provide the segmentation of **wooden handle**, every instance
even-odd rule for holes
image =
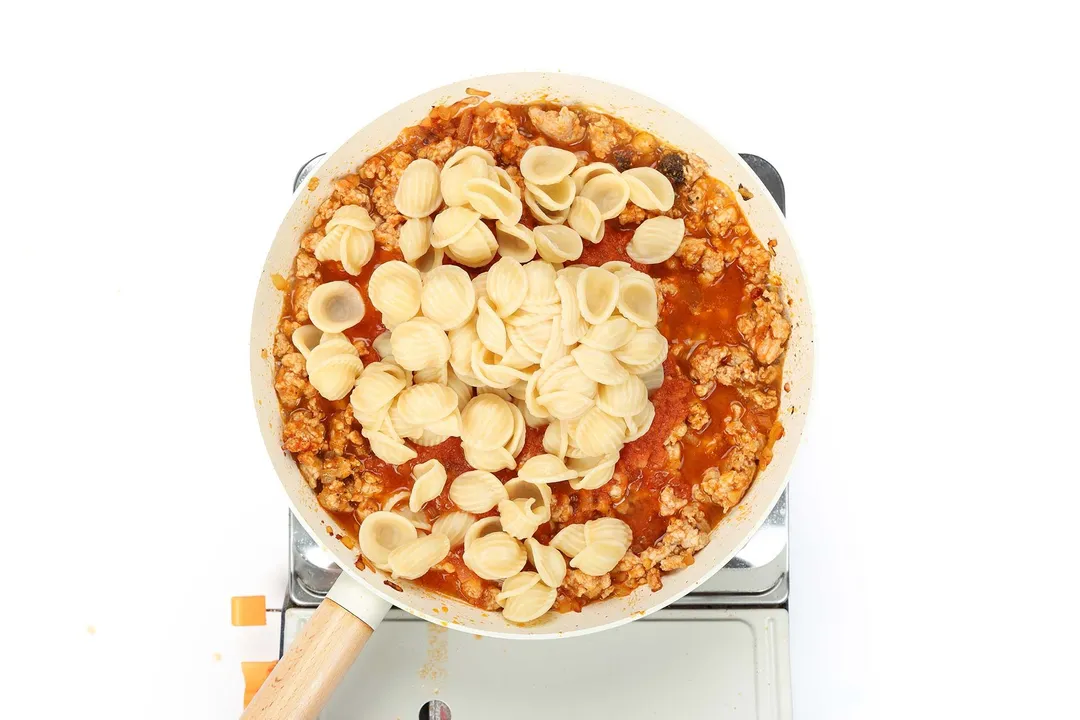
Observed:
[[[330,599],[325,599],[295,639],[241,716],[241,720],[314,720],[374,632],[370,626]]]

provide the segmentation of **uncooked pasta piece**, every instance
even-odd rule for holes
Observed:
[[[448,161],[442,170],[440,176],[440,191],[447,206],[461,206],[467,203],[464,187],[466,182],[475,178],[488,177],[490,166],[482,156],[472,155],[453,165]]]
[[[578,197],[574,201],[570,209],[567,220],[568,225],[584,239],[592,243],[599,243],[603,238],[605,231],[606,225],[595,202],[588,198]]]
[[[578,196],[591,200],[597,207],[601,217],[605,220],[616,218],[625,208],[630,198],[630,189],[626,180],[619,175],[605,173],[594,176],[585,183]]]
[[[513,415],[509,403],[493,394],[485,393],[472,399],[462,412],[462,441],[480,450],[490,450],[504,447],[513,436]]]
[[[392,330],[391,337],[392,354],[396,362],[407,370],[420,370],[445,364],[450,359],[450,345],[446,334],[437,323],[426,317],[416,317],[397,326]],[[469,290],[471,293],[472,287],[470,282]]]
[[[579,421],[572,438],[575,445],[583,452],[585,457],[596,457],[619,452],[623,444],[625,433],[625,424],[595,407],[585,412]]]
[[[474,539],[464,551],[463,558],[465,565],[484,580],[500,580],[511,577],[522,570],[527,560],[526,552],[522,544],[504,531],[491,533]]]
[[[432,224],[431,245],[437,248],[444,248],[463,238],[468,231],[472,229],[480,218],[480,214],[471,208],[454,206],[445,209],[436,216]]]
[[[488,264],[494,257],[498,249],[498,244],[494,235],[485,223],[478,220],[462,237],[446,247],[445,252],[453,259],[459,263],[468,267],[478,268]]]
[[[339,333],[357,324],[363,319],[365,312],[365,305],[359,290],[346,281],[333,281],[318,285],[309,297],[307,310],[312,323],[324,333]]]
[[[600,384],[596,404],[599,409],[614,417],[633,417],[643,411],[648,401],[648,390],[643,380],[638,376],[628,374],[623,382],[616,384]]]
[[[292,333],[291,342],[306,360],[310,353],[320,342],[324,333],[313,325],[308,324],[299,327]]]
[[[393,550],[417,537],[417,530],[408,520],[391,512],[378,511],[368,515],[361,524],[357,535],[361,553],[377,567],[384,570],[389,569],[388,562],[389,555]]]
[[[643,374],[662,364],[668,353],[668,344],[666,338],[654,328],[638,328],[632,338],[625,344],[614,351],[614,357],[618,360],[633,374]]]
[[[461,474],[450,483],[449,498],[462,510],[473,513],[485,513],[496,507],[501,500],[508,499],[507,493],[502,483],[490,471],[474,470]]]
[[[619,297],[617,308],[622,315],[641,327],[654,327],[658,320],[658,304],[655,284],[651,278],[628,274],[620,279]]]
[[[420,427],[428,426],[450,415],[457,407],[458,398],[455,392],[447,386],[430,382],[419,382],[403,390],[397,398],[396,405],[404,421],[409,425]]]
[[[424,504],[434,499],[440,495],[445,485],[447,477],[445,469],[441,462],[435,458],[424,463],[415,466],[412,473],[414,481],[409,500],[409,507],[411,511],[416,512],[420,511]]]
[[[420,218],[429,215],[437,209],[442,201],[440,189],[440,170],[432,161],[425,159],[416,159],[410,163],[401,176],[394,200],[395,207],[402,215],[412,218]]]
[[[551,454],[541,454],[532,457],[524,463],[517,473],[519,479],[534,483],[555,483],[569,480],[577,477],[577,473],[567,468],[563,461]]]
[[[577,280],[577,291],[579,310],[583,318],[591,324],[596,325],[609,318],[616,307],[619,291],[619,281],[617,277],[608,271],[595,267],[590,267],[581,272]]]
[[[416,316],[420,309],[422,283],[420,274],[416,269],[401,261],[393,260],[381,264],[372,272],[368,285],[369,298],[373,306],[382,313],[384,325],[391,328]]]
[[[557,598],[557,590],[541,582],[532,586],[522,593],[506,598],[502,613],[504,618],[508,621],[521,624],[531,622],[541,617],[551,609]]]
[[[533,232],[537,250],[542,259],[550,263],[559,263],[578,259],[581,255],[583,248],[581,236],[572,228],[561,225],[542,225],[536,227]]]
[[[584,524],[579,523],[566,526],[561,530],[551,539],[550,544],[568,557],[573,558],[577,556],[586,546],[584,528]]]
[[[507,351],[507,335],[505,325],[487,298],[481,298],[477,304],[477,315],[476,328],[479,339],[486,349],[493,353],[504,355]]]
[[[410,218],[402,225],[399,236],[399,247],[406,262],[413,264],[427,253],[431,246],[432,223],[431,218]]]
[[[581,344],[601,351],[612,352],[626,344],[633,338],[636,331],[636,326],[626,318],[619,316],[612,316],[601,323],[591,326],[580,339]]]
[[[504,486],[508,495],[508,500],[530,499],[534,500],[533,510],[538,513],[541,523],[550,521],[552,494],[550,487],[544,483],[534,483],[521,478],[516,478],[507,482]]]
[[[496,220],[496,238],[498,249],[498,253],[504,257],[511,258],[520,263],[526,263],[533,259],[536,254],[535,242],[532,230],[521,224],[508,225]]]
[[[619,459],[619,453],[613,453],[599,458],[588,458],[572,459],[568,464],[570,468],[578,472],[579,478],[570,480],[570,487],[575,490],[595,490],[607,484],[612,478],[614,474],[614,469]]]
[[[556,548],[544,545],[534,538],[530,538],[525,541],[528,562],[534,567],[543,583],[549,587],[557,588],[563,584],[567,570],[566,562],[561,552]]]
[[[483,217],[500,221],[507,225],[514,225],[520,220],[522,213],[522,202],[510,191],[502,187],[500,183],[487,177],[470,179],[464,183],[464,194],[469,205]]]
[[[583,373],[592,380],[602,385],[618,385],[624,383],[630,375],[612,353],[599,350],[583,345],[579,345],[570,352]]]
[[[463,541],[463,546],[467,550],[473,541],[477,539],[493,533],[502,531],[500,518],[497,515],[480,519],[468,527],[465,533]]]
[[[538,203],[536,198],[527,186],[524,192],[524,203],[529,209],[534,218],[543,224],[550,225],[557,225],[563,223],[569,215],[569,208],[556,211],[547,211]]]
[[[433,533],[407,542],[397,547],[389,553],[387,563],[393,577],[408,580],[416,579],[424,575],[436,564],[444,559],[450,550],[450,541],[445,535]]]
[[[682,218],[675,219],[662,216],[657,216],[643,221],[634,232],[631,241],[626,248],[627,255],[634,261],[644,264],[656,264],[664,262],[674,255],[684,238],[685,226]]]
[[[521,540],[531,537],[536,531],[542,521],[542,514],[534,508],[536,501],[532,498],[523,498],[516,500],[504,500],[499,503],[499,513],[503,531],[515,538]]]
[[[555,183],[548,185],[540,185],[526,182],[526,187],[531,193],[536,203],[547,212],[568,210],[573,202],[576,195],[576,188],[572,179],[568,176]]]
[[[622,176],[628,183],[630,190],[630,201],[644,210],[666,212],[671,209],[674,203],[675,193],[671,183],[663,174],[652,168],[646,167],[630,168],[623,172]]]
[[[594,162],[575,169],[571,175],[575,183],[579,195],[587,182],[594,177],[605,174],[619,175],[618,169],[614,166],[608,163],[600,162]]]
[[[519,166],[522,176],[526,182],[538,185],[549,185],[555,183],[569,176],[576,166],[577,158],[572,152],[554,147],[543,145],[537,145],[529,148],[521,157]]]
[[[433,269],[423,279],[423,287],[421,293],[421,309],[424,316],[443,330],[449,331],[464,325],[473,315],[476,305],[475,289],[467,272],[459,267],[448,265]]]
[[[447,537],[452,548],[462,545],[466,534],[469,529],[477,520],[476,516],[470,513],[457,511],[451,511],[441,515],[433,522],[431,530],[432,534],[441,534]]]
[[[503,257],[492,265],[487,274],[487,289],[489,300],[500,318],[508,317],[518,310],[524,301],[528,288],[528,277],[520,262],[510,257]]]

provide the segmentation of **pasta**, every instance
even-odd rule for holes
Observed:
[[[448,331],[459,327],[467,322],[475,310],[476,304],[475,290],[470,277],[462,268],[448,265],[434,269],[424,277],[421,295],[421,309],[424,317],[436,324],[438,328]]]
[[[528,289],[523,302],[523,307],[532,309],[555,305],[560,300],[555,288],[556,272],[550,263],[539,261],[534,261],[522,265],[526,274]]]
[[[610,542],[622,547],[624,552],[630,547],[633,537],[633,532],[629,525],[623,521],[613,517],[603,517],[586,522],[584,528],[585,541],[587,546],[603,542]]]
[[[556,211],[547,211],[536,201],[538,200],[527,185],[524,194],[524,201],[534,218],[543,224],[552,225],[558,225],[565,221],[569,214],[569,208]]]
[[[622,177],[627,181],[630,191],[630,201],[644,210],[666,212],[671,209],[674,203],[675,193],[671,183],[661,172],[649,167],[630,168],[622,173]]]
[[[561,482],[576,478],[578,473],[567,468],[561,459],[551,454],[539,454],[526,461],[518,471],[518,478],[536,484]]]
[[[573,558],[585,549],[586,545],[584,524],[572,524],[566,526],[553,537],[550,542],[550,546],[555,548],[568,557]]]
[[[406,519],[391,512],[377,511],[367,516],[359,526],[358,541],[362,554],[379,569],[389,570],[388,560],[391,551],[418,537],[417,529]]]
[[[648,390],[643,380],[638,376],[627,374],[626,379],[618,384],[600,384],[595,406],[604,412],[614,417],[632,417],[642,412],[648,402]]]
[[[595,162],[580,167],[573,171],[571,175],[574,181],[579,195],[585,184],[591,179],[599,175],[608,174],[619,175],[618,169],[614,166],[608,163],[602,162]]]
[[[385,420],[378,431],[367,426],[362,426],[361,435],[368,440],[372,451],[378,458],[391,465],[399,465],[416,458],[416,452],[407,446],[399,437],[389,434],[386,430],[393,430]]]
[[[290,338],[292,343],[306,360],[313,348],[317,346],[321,341],[323,335],[322,331],[310,324],[301,326],[295,329]]]
[[[308,362],[308,373],[311,384],[319,393],[323,397],[329,400],[338,400],[349,394],[364,366],[362,362],[353,349],[353,354],[343,353],[335,355],[313,366],[311,361]]]
[[[583,185],[579,195],[590,200],[596,205],[601,217],[605,220],[616,218],[625,208],[630,198],[630,189],[626,180],[617,174],[602,173],[594,176]]]
[[[392,512],[403,517],[411,523],[417,530],[430,531],[432,527],[423,511],[412,511],[409,506],[408,501],[410,494],[410,490],[401,490],[388,498],[383,504],[381,509],[388,512]],[[400,507],[399,506],[402,502],[406,503]]]
[[[601,542],[587,545],[583,550],[570,560],[570,567],[578,569],[584,574],[599,577],[611,572],[622,558],[626,551],[617,544],[609,542]]]
[[[362,372],[354,387],[349,400],[356,420],[365,425],[378,425],[389,411],[390,406],[394,399],[407,385],[403,376],[400,377],[386,369],[391,364],[383,362],[376,362],[368,365]]]
[[[572,439],[576,446],[581,449],[586,457],[596,457],[618,452],[622,448],[625,431],[625,425],[601,410],[594,407],[586,412],[581,418],[578,423]]]
[[[549,611],[554,604],[557,597],[557,591],[542,582],[532,585],[523,592],[511,596],[505,599],[502,613],[505,619],[517,623],[527,623],[539,618]]]
[[[658,305],[655,285],[649,276],[634,275],[621,276],[617,308],[621,315],[639,326],[645,328],[654,327],[658,320]]]
[[[413,384],[430,383],[434,383],[440,385],[449,385],[449,370],[446,364],[420,370],[413,373]]]
[[[443,249],[432,246],[417,260],[413,264],[423,275],[429,272],[433,269],[442,265],[444,258],[444,253]]]
[[[643,221],[634,232],[631,241],[627,246],[626,252],[634,261],[644,264],[656,264],[664,262],[674,255],[684,237],[685,225],[682,218],[674,219],[662,216],[657,216]]]
[[[577,300],[576,288],[566,276],[561,276],[556,278],[555,287],[559,296],[561,317],[560,325],[562,336],[562,341],[565,346],[572,346],[581,340],[588,333],[588,325],[581,316]]]
[[[605,231],[605,223],[595,202],[588,198],[580,197],[574,200],[570,208],[567,221],[570,227],[584,239],[592,243],[599,243],[603,238]]]
[[[507,351],[507,335],[505,325],[487,298],[481,298],[477,304],[477,314],[476,329],[479,340],[488,351],[504,356]]]
[[[496,220],[496,238],[499,254],[505,257],[513,259],[520,263],[525,263],[533,259],[536,253],[535,241],[532,230],[521,224],[508,225]]]
[[[440,189],[440,170],[432,161],[425,159],[418,159],[411,162],[402,173],[394,199],[395,206],[402,215],[411,218],[421,218],[429,215],[437,209],[442,201]]]
[[[375,223],[363,207],[346,205],[338,209],[326,225],[326,234],[314,249],[315,256],[319,261],[334,260],[341,262],[345,271],[352,275],[359,275],[363,267],[370,261],[374,251],[374,237],[372,231],[375,227]]]
[[[577,158],[572,152],[545,145],[532,146],[522,155],[519,165],[522,176],[526,182],[536,185],[551,185],[569,176],[577,164]]]
[[[307,310],[312,323],[324,333],[339,333],[357,324],[363,319],[366,308],[359,290],[346,281],[333,281],[317,286],[308,299]]]
[[[523,540],[532,536],[543,521],[541,512],[537,511],[534,506],[536,502],[534,498],[522,498],[515,500],[504,500],[499,503],[499,513],[503,531],[515,538]]]
[[[533,232],[537,250],[541,258],[551,263],[556,263],[579,259],[583,249],[581,236],[571,228],[563,225],[542,225],[535,228]]]
[[[488,178],[496,182],[503,188],[520,200],[521,196],[521,189],[515,180],[503,168],[496,166],[491,166],[488,171]]]
[[[642,374],[652,370],[663,362],[667,355],[668,345],[666,338],[653,328],[638,328],[632,338],[624,345],[614,351],[614,355],[631,373]]]
[[[611,353],[586,346],[579,346],[570,352],[581,371],[590,379],[602,385],[620,385],[628,379],[629,373]]]
[[[418,537],[400,545],[389,553],[387,563],[394,578],[412,580],[420,577],[426,573],[437,563],[444,559],[450,550],[450,541],[445,535],[433,533],[429,535]]]
[[[462,442],[481,450],[491,450],[505,446],[512,439],[513,429],[513,415],[509,403],[493,394],[486,393],[471,399],[462,412]]]
[[[503,582],[500,591],[496,596],[496,600],[500,606],[505,605],[506,601],[511,598],[520,595],[541,581],[539,573],[523,571],[507,579]]]
[[[583,318],[591,324],[596,325],[609,318],[617,305],[619,291],[619,280],[615,275],[601,268],[589,267],[581,272],[577,280],[577,291],[579,310]]]
[[[422,283],[420,273],[414,268],[403,262],[395,260],[383,263],[372,272],[368,285],[368,294],[372,305],[382,313],[384,325],[391,328],[414,317],[420,310]]]
[[[450,345],[446,333],[434,322],[426,317],[416,317],[397,326],[391,331],[391,349],[395,361],[407,370],[421,370],[445,364],[450,359]],[[471,282],[469,288],[471,292]]]
[[[625,438],[625,442],[629,443],[642,437],[650,428],[655,416],[655,406],[649,401],[642,412],[632,418],[624,418],[627,429]]]
[[[505,256],[493,264],[487,274],[487,285],[490,302],[500,318],[508,317],[518,310],[524,301],[528,287],[528,281],[527,276],[520,262],[513,258]]]
[[[506,489],[496,476],[489,472],[481,470],[472,470],[460,475],[452,481],[449,492],[450,500],[462,510],[472,513],[486,513],[498,505],[501,500],[509,499]]]
[[[441,514],[432,525],[431,530],[432,534],[442,534],[448,538],[451,548],[463,545],[466,534],[471,527],[477,522],[476,516],[467,512],[453,511]]]
[[[650,394],[660,388],[664,381],[664,371],[662,363],[651,370],[639,374],[640,379],[641,378]]]
[[[399,246],[405,261],[413,265],[428,252],[431,246],[432,222],[429,218],[410,218],[402,225],[399,236]]]
[[[458,397],[454,391],[445,385],[422,381],[403,390],[397,398],[396,405],[404,421],[409,425],[417,427],[429,426],[451,415],[457,408]],[[445,365],[441,367],[445,370]]]
[[[464,443],[462,445],[465,459],[472,467],[490,472],[497,472],[504,469],[513,469],[516,464],[514,457],[504,446],[488,450],[480,449]]]
[[[506,225],[514,225],[520,220],[522,213],[522,203],[513,193],[504,188],[498,181],[484,177],[467,180],[464,185],[464,194],[469,205],[483,217],[500,221]]]
[[[466,204],[467,200],[465,195],[464,186],[467,181],[476,178],[488,176],[489,168],[493,166],[494,158],[490,165],[483,156],[472,154],[458,162],[451,165],[452,160],[470,147],[465,147],[446,163],[440,175],[440,191],[447,206],[460,206]]]
[[[484,347],[483,342],[475,342],[472,349],[472,368],[475,376],[482,384],[493,388],[504,389],[512,385],[519,380],[527,380],[529,373],[499,363],[499,358]]]
[[[498,244],[492,232],[484,222],[477,221],[462,237],[446,247],[445,252],[456,261],[468,267],[482,267],[493,259],[498,249]]]
[[[505,532],[497,531],[473,539],[466,548],[463,555],[463,560],[466,566],[484,580],[499,580],[511,577],[521,571],[526,563],[527,557],[524,547],[520,542]]]
[[[445,209],[436,216],[432,225],[431,246],[438,248],[444,248],[462,239],[475,225],[480,218],[480,214],[474,210],[464,207],[453,206]]]
[[[559,181],[548,185],[540,185],[527,182],[526,189],[530,191],[536,203],[546,211],[563,211],[569,209],[576,196],[576,188],[572,179],[567,175]]]
[[[607,484],[613,478],[615,466],[619,458],[619,453],[612,453],[599,458],[572,459],[569,464],[571,469],[575,470],[578,474],[578,478],[570,480],[570,486],[575,490],[595,490]]]
[[[480,519],[468,527],[465,533],[463,541],[463,545],[466,551],[474,540],[497,532],[501,532],[501,523],[500,519],[497,515]]]
[[[545,585],[552,588],[561,587],[567,571],[566,561],[560,551],[553,547],[543,545],[534,538],[528,538],[525,542],[528,563],[532,565]]]
[[[366,209],[357,205],[343,205],[337,210],[326,224],[325,229],[328,233],[342,226],[364,231],[372,231],[376,228],[376,224]]]
[[[580,339],[581,344],[601,351],[612,352],[628,343],[634,336],[636,329],[634,324],[624,317],[612,316],[601,323],[591,326]]]
[[[409,493],[408,506],[409,510],[418,513],[424,504],[438,497],[446,485],[446,469],[441,462],[433,459],[427,462],[421,463],[413,468],[413,492]]]
[[[533,509],[539,516],[539,522],[549,522],[551,515],[552,494],[549,486],[542,483],[538,484],[521,478],[515,478],[504,485],[509,500],[530,499],[534,501]]]
[[[545,451],[561,460],[565,458],[568,450],[569,438],[569,434],[567,426],[563,421],[556,419],[549,423],[546,428],[543,438],[543,447]]]

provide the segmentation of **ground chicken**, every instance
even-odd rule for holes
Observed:
[[[658,307],[660,313],[664,313],[668,305],[669,299],[678,294],[678,286],[677,282],[670,278],[662,278],[655,281],[658,299]]]
[[[695,383],[695,393],[700,397],[707,397],[718,383],[726,386],[751,387],[757,383],[758,377],[757,367],[750,351],[741,345],[704,344],[695,349],[689,360],[691,380]]]
[[[362,523],[371,514],[380,510],[380,504],[373,498],[366,498],[357,503],[353,511],[353,516],[358,524]]]
[[[398,213],[394,201],[401,175],[408,166],[414,159],[412,155],[403,151],[397,151],[388,164],[383,164],[381,167],[377,166],[371,171],[379,173],[371,195],[376,212],[385,219]],[[361,176],[365,169],[361,168]]]
[[[587,575],[577,568],[569,568],[562,587],[573,597],[594,600],[608,597],[613,591],[611,575],[607,573],[599,577]]]
[[[778,404],[778,399],[774,390],[764,390],[756,388],[739,388],[738,391],[741,397],[754,406],[762,410],[769,410],[775,408]]]
[[[567,107],[563,107],[558,110],[544,110],[538,107],[530,107],[528,111],[529,118],[541,133],[558,142],[566,144],[576,144],[584,138],[585,130],[576,114]]]
[[[348,444],[352,443],[356,448],[362,448],[364,444],[359,433],[353,426],[353,419],[351,406],[346,406],[345,409],[330,416],[327,424],[329,429],[328,443],[331,450],[338,455],[344,455]]]
[[[312,293],[319,284],[319,282],[313,278],[297,278],[294,282],[292,299],[293,315],[296,320],[302,323],[308,322],[309,318],[307,310],[307,303]]]
[[[691,429],[699,432],[705,429],[711,420],[707,409],[703,403],[695,399],[690,401],[687,423]]]
[[[660,507],[659,514],[664,517],[668,517],[673,515],[688,504],[688,500],[678,497],[672,487],[667,486],[661,491],[660,498]]]
[[[496,107],[482,117],[473,122],[471,144],[488,149],[506,164],[517,164],[521,156],[532,144],[542,144],[542,137],[532,143],[520,133],[517,122],[506,108]]]
[[[710,282],[722,273],[725,267],[725,263],[723,255],[712,247],[706,239],[691,237],[685,237],[676,252],[676,257],[680,259],[684,266],[691,269],[701,269],[704,281]]]
[[[295,268],[296,276],[302,278],[311,278],[320,279],[319,264],[314,255],[301,249],[296,256],[296,263]]]
[[[499,606],[495,598],[499,590],[487,584],[467,567],[460,567],[457,572],[458,580],[458,586],[463,596],[473,604],[485,610],[494,611],[498,610]]]
[[[290,337],[291,333],[287,335],[284,331],[280,330],[275,335],[272,351],[275,358],[280,358],[286,354],[294,352],[295,350]]]
[[[631,551],[627,552],[612,571],[612,578],[615,583],[623,585],[630,590],[647,583],[652,591],[659,591],[662,587],[659,568],[651,565],[647,566],[645,562],[637,555]]]
[[[783,352],[791,331],[790,322],[783,316],[783,305],[777,293],[767,288],[758,299],[754,299],[752,311],[737,318],[737,327],[755,353],[758,361],[768,366],[778,359]]]
[[[737,209],[733,204],[725,207],[713,210],[709,209],[706,213],[706,228],[709,234],[714,237],[722,237],[732,228],[739,218],[739,214]]]
[[[766,436],[747,426],[741,420],[745,410],[737,403],[731,403],[732,414],[725,421],[724,432],[733,442],[733,449],[725,455],[721,467],[708,469],[700,484],[694,486],[693,493],[696,500],[720,505],[726,512],[736,505],[749,487],[758,469],[759,455],[765,445]]]
[[[632,135],[628,128],[622,124],[617,125],[610,117],[596,113],[588,113],[585,117],[591,150],[594,156],[601,160],[605,159],[617,145],[623,145],[630,141]]]
[[[768,279],[771,256],[768,250],[754,238],[750,238],[741,245],[737,262],[744,271],[750,283],[756,285],[764,285]]]
[[[325,430],[319,418],[311,410],[297,410],[290,415],[283,428],[283,446],[286,450],[295,454],[307,451],[316,451],[322,446]]]
[[[324,233],[320,231],[313,231],[305,234],[302,238],[300,244],[302,250],[313,253],[315,248],[324,237]]]
[[[619,214],[618,219],[619,224],[623,226],[637,225],[644,221],[647,217],[646,211],[632,203],[628,202],[623,211]]]
[[[299,353],[291,352],[282,356],[275,378],[275,389],[282,405],[287,409],[296,409],[305,398],[309,399],[315,397],[316,391],[307,380],[304,357]]]
[[[695,502],[689,504],[680,511],[678,515],[670,520],[666,531],[654,546],[647,549],[641,553],[642,560],[650,567],[657,565],[665,572],[689,566],[693,563],[693,555],[708,543],[710,530],[709,523],[700,505]]]
[[[669,436],[665,441],[664,445],[668,458],[669,464],[677,467],[681,461],[682,453],[681,439],[686,435],[688,428],[686,423],[680,423],[673,427]]]
[[[316,211],[312,221],[312,228],[322,228],[332,217],[337,210],[342,206],[342,201],[334,194],[330,194],[332,195],[322,202]]]
[[[318,482],[322,467],[322,463],[316,454],[310,451],[297,453],[295,459],[302,476],[309,487],[313,489],[317,487]]]
[[[568,495],[560,495],[554,499],[551,509],[551,518],[552,522],[558,525],[562,525],[569,524],[572,516],[572,509],[570,503],[570,499]]]
[[[436,144],[424,146],[417,151],[417,157],[430,160],[441,167],[449,157],[462,147],[462,144],[452,137],[448,136]]]
[[[407,221],[406,217],[395,212],[378,224],[373,232],[374,238],[383,249],[392,250],[399,246],[400,227]]]
[[[353,205],[362,207],[370,211],[371,206],[371,202],[366,188],[360,185],[360,179],[358,175],[354,174],[348,174],[334,181],[334,195],[340,200],[342,205]]]

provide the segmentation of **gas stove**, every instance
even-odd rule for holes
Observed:
[[[764,524],[735,557],[699,589],[651,616],[609,631],[552,642],[511,641],[483,637],[440,627],[393,608],[321,714],[322,720],[353,718],[419,718],[423,720],[577,717],[662,718],[666,720],[707,717],[777,719],[792,717],[788,629],[788,550],[787,495],[785,491]],[[283,652],[322,600],[341,570],[290,514],[290,576],[282,614],[280,647]],[[786,198],[782,180],[772,165],[756,155],[743,156],[784,211]],[[303,166],[294,178],[294,191],[326,157],[318,155]]]

